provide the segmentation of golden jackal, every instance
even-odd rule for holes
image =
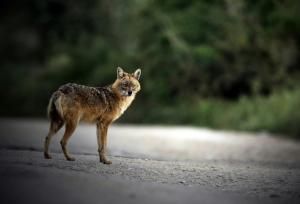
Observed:
[[[132,74],[124,72],[122,68],[118,67],[117,70],[117,79],[113,84],[105,87],[91,87],[70,83],[62,86],[55,92],[53,94],[49,102],[48,109],[48,115],[51,121],[48,135],[46,136],[44,146],[44,157],[50,159],[51,157],[48,151],[51,138],[65,123],[65,131],[62,139],[60,142],[63,152],[67,160],[74,161],[75,159],[70,156],[67,150],[67,142],[76,128],[77,124],[81,120],[89,122],[93,122],[97,124],[97,133],[98,149],[100,161],[105,164],[112,164],[105,156],[107,145],[107,131],[110,124],[122,115],[132,102],[134,100],[136,93],[141,90],[139,80],[142,71],[138,69]]]

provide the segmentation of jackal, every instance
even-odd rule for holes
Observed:
[[[65,124],[65,131],[63,137],[60,142],[64,155],[68,161],[74,161],[75,159],[68,154],[67,147],[67,142],[76,128],[77,124],[81,121],[96,123],[97,127],[97,135],[98,149],[100,161],[105,164],[111,164],[111,161],[107,160],[105,155],[107,147],[107,131],[110,124],[121,116],[130,105],[141,88],[139,81],[141,73],[141,69],[138,69],[132,74],[124,72],[122,68],[118,67],[117,70],[117,78],[113,84],[103,87],[92,87],[70,83],[63,85],[56,91],[55,91],[50,99],[48,107],[48,116],[50,120],[50,126],[49,131],[45,139],[44,148],[44,156],[46,159],[50,159],[49,148],[50,141],[53,135]]]

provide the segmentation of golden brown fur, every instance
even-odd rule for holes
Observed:
[[[47,135],[45,140],[44,155],[47,159],[51,158],[49,151],[49,145],[52,136],[65,124],[65,132],[61,141],[62,149],[67,160],[75,160],[69,154],[67,150],[67,143],[73,132],[74,132],[79,121],[83,121],[95,123],[97,124],[97,133],[98,149],[100,161],[105,164],[110,164],[111,162],[107,160],[105,155],[107,144],[107,130],[110,124],[121,116],[130,105],[134,99],[136,94],[140,91],[140,86],[139,81],[141,70],[139,69],[132,74],[126,73],[118,66],[117,73],[117,79],[113,84],[105,87],[92,87],[71,83],[63,85],[54,93],[50,99],[48,107],[48,115],[51,121],[48,135]]]

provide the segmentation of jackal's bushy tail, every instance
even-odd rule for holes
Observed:
[[[61,104],[61,92],[58,91],[54,93],[53,94],[50,99],[47,110],[48,117],[53,120],[58,119],[63,119],[63,112]]]

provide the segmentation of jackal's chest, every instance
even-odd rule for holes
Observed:
[[[134,99],[134,96],[130,97],[128,97],[120,102],[116,108],[117,108],[117,109],[113,118],[113,121],[119,118],[128,108],[131,104]]]

